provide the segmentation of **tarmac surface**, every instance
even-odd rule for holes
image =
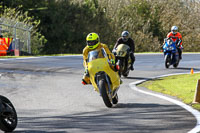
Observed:
[[[178,68],[172,68],[166,69],[164,65],[164,58],[162,54],[136,54],[135,70],[130,72],[129,78],[122,78],[123,82],[118,92],[119,99],[119,103],[112,108],[107,108],[104,104],[102,99],[97,92],[94,91],[91,85],[82,86],[81,81],[84,70],[81,56],[43,57],[20,59],[16,59],[0,60],[0,94],[5,96],[11,100],[16,109],[18,116],[18,125],[14,132],[19,133],[46,133],[50,132],[61,133],[84,133],[88,132],[97,133],[149,133],[186,133],[196,126],[196,119],[191,113],[181,107],[162,99],[135,91],[129,87],[130,83],[149,78],[162,75],[176,73],[190,72],[191,68],[196,72],[200,71],[200,54],[184,54]],[[145,88],[137,88],[146,91],[150,91]]]

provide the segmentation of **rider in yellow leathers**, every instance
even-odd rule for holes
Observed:
[[[104,48],[107,54],[109,59],[110,59],[111,63],[111,64],[115,64],[115,57],[109,49],[107,45],[100,42],[100,39],[98,34],[93,32],[91,33],[89,33],[86,38],[86,41],[87,45],[83,50],[83,65],[85,69],[84,75],[82,79],[82,84],[91,84],[88,71],[87,67],[87,63],[88,53],[93,50],[98,49]]]

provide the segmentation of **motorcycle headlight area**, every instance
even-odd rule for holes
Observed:
[[[174,50],[174,47],[170,46],[165,48],[167,49],[165,50]]]

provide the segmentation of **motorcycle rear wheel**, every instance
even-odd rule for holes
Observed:
[[[123,74],[121,74],[125,77],[128,77],[129,73],[130,70],[125,71],[127,72],[123,72]]]
[[[174,65],[173,63],[173,67],[176,68],[177,68],[179,64],[179,59]]]
[[[11,132],[16,128],[17,124],[17,114],[15,109],[13,105],[9,99],[5,97],[0,95],[0,99],[2,104],[4,104],[1,106],[3,106],[10,109],[10,110],[6,112],[7,111],[3,112],[0,112],[0,129],[6,132]]]
[[[101,93],[101,95],[103,99],[105,105],[110,108],[112,107],[112,105],[111,100],[113,99],[110,99],[108,95],[109,95],[108,92],[108,87],[106,87],[106,84],[105,79],[104,81],[103,79],[99,81],[99,86]]]
[[[177,68],[179,64],[180,63],[177,63],[172,66],[175,68]]]

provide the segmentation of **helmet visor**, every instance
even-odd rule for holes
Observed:
[[[128,39],[128,36],[122,36],[122,40],[125,41],[129,40]]]
[[[97,44],[99,42],[95,40],[92,41],[87,41],[87,45],[89,46],[93,46]]]
[[[172,33],[175,34],[177,33],[177,30],[172,30]]]

